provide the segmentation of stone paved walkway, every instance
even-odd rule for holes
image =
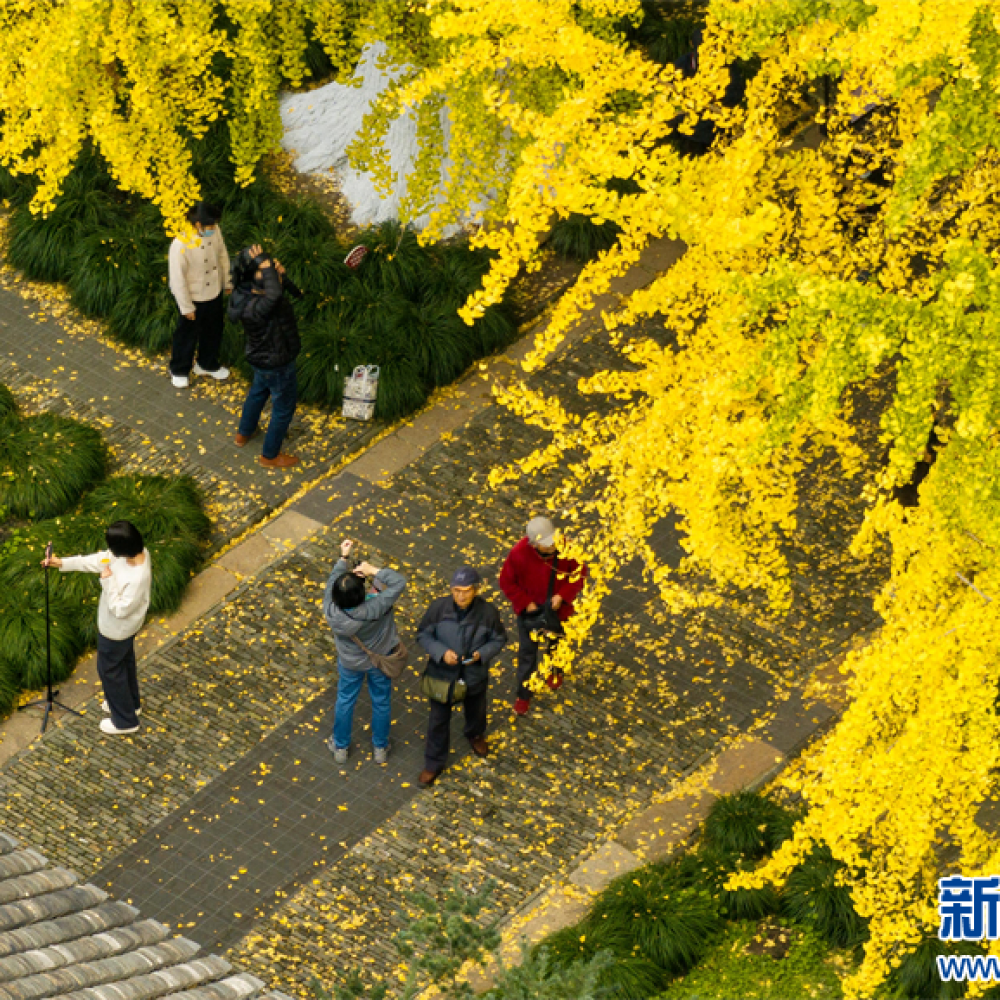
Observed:
[[[0,268],[0,360],[8,376],[38,382],[99,420],[125,428],[147,439],[152,446],[175,454],[181,463],[217,483],[216,493],[232,497],[253,496],[262,516],[357,451],[381,431],[381,426],[350,421],[309,406],[300,406],[288,440],[290,448],[303,459],[301,467],[285,471],[263,469],[258,463],[259,438],[240,450],[232,442],[248,383],[235,373],[222,384],[208,377],[193,378],[190,389],[173,389],[164,358],[151,359],[141,352],[123,347],[102,336],[100,323],[83,319],[69,305],[61,288],[20,281],[7,266]]]
[[[540,696],[526,720],[509,713],[511,658],[506,653],[493,686],[490,760],[459,759],[430,793],[416,789],[425,706],[416,691],[416,671],[397,686],[394,754],[387,768],[376,767],[364,751],[364,707],[356,725],[357,750],[346,770],[335,768],[320,741],[329,723],[334,651],[317,606],[342,535],[357,536],[371,557],[400,567],[412,581],[399,617],[410,638],[416,619],[459,561],[473,562],[493,581],[501,559],[539,503],[545,484],[515,484],[490,495],[482,487],[491,466],[527,453],[544,435],[491,405],[381,487],[345,472],[295,501],[291,509],[330,526],[238,590],[143,664],[146,717],[139,735],[112,743],[98,736],[96,700],[81,719],[68,719],[0,770],[0,825],[176,928],[202,945],[228,946],[235,963],[286,989],[296,985],[304,996],[313,973],[328,982],[356,964],[373,976],[392,976],[394,915],[408,888],[440,888],[456,872],[474,884],[489,876],[497,881],[496,905],[506,913],[522,904],[610,829],[628,820],[729,736],[765,717],[810,671],[875,622],[870,600],[881,570],[843,557],[842,539],[860,516],[856,499],[818,467],[805,500],[796,585],[802,600],[785,620],[770,620],[751,602],[666,618],[635,575],[609,601],[610,619],[559,694]],[[615,361],[604,337],[584,338],[532,380],[575,408],[586,405],[574,387],[579,376]],[[674,531],[665,522],[653,542],[664,554],[679,554]]]
[[[860,565],[843,556],[842,540],[860,515],[854,496],[831,491],[836,477],[818,467],[805,493],[796,585],[802,599],[794,612],[780,621],[769,620],[750,604],[734,604],[667,619],[637,580],[626,580],[609,602],[610,624],[584,652],[576,672],[557,695],[540,696],[527,719],[517,720],[509,711],[510,685],[495,684],[492,725],[496,755],[485,761],[469,758],[447,772],[435,786],[338,859],[334,859],[231,952],[233,958],[268,981],[297,984],[304,996],[313,974],[328,983],[355,965],[374,977],[392,976],[396,958],[389,943],[405,893],[414,888],[440,889],[456,873],[473,886],[494,878],[498,911],[512,912],[608,832],[637,813],[729,736],[763,720],[811,671],[876,623],[870,602],[880,568]],[[537,497],[521,483],[500,497],[480,490],[489,468],[528,451],[542,436],[504,412],[491,408],[393,479],[389,489],[339,516],[331,532],[356,530],[405,569],[434,567],[442,543],[451,544],[452,558],[440,564],[440,580],[459,556],[493,569],[522,530],[524,514]],[[565,405],[584,405],[575,392],[575,378],[611,360],[605,341],[598,337],[581,343],[533,381],[558,392]],[[411,539],[399,531],[399,513],[416,503],[429,512],[423,534]],[[653,543],[667,556],[678,551],[671,525],[663,524]]]

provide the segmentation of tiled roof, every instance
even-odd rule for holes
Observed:
[[[77,1000],[144,1000],[179,997],[183,1000],[289,1000],[283,993],[269,992],[261,981],[249,974],[236,972],[226,960],[215,955],[199,956],[200,946],[182,937],[172,937],[169,928],[155,920],[143,919],[133,906],[110,900],[106,892],[90,884],[80,884],[75,872],[49,865],[44,856],[0,830],[0,1000],[45,1000],[56,997]]]

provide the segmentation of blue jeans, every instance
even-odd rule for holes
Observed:
[[[253,368],[253,381],[244,404],[238,430],[240,436],[249,437],[256,431],[261,413],[268,398],[272,398],[272,411],[262,449],[263,458],[274,459],[280,452],[280,448],[295,412],[297,396],[297,385],[296,362],[287,365],[273,370]]]
[[[366,677],[372,706],[372,741],[375,748],[388,748],[391,719],[391,705],[392,681],[375,666],[366,671],[347,670],[338,663],[338,686],[333,733],[334,744],[339,750],[348,748],[351,740],[354,709]]]

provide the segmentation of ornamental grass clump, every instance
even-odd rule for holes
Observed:
[[[797,815],[758,793],[741,792],[716,800],[706,820],[701,845],[667,862],[656,862],[615,879],[596,898],[589,914],[578,924],[555,933],[537,946],[547,948],[554,962],[565,965],[607,952],[615,960],[602,975],[601,984],[617,997],[649,998],[697,965],[731,922],[759,919],[782,912],[782,896],[775,887],[727,889],[731,874],[751,871],[790,835]]]
[[[601,983],[617,996],[639,1000],[653,995],[677,975],[681,975],[697,963],[724,925],[712,893],[689,866],[675,861],[667,864],[655,863],[616,879],[597,897],[589,915],[579,924],[550,936],[541,945],[549,950],[554,962],[565,964],[581,959],[589,959],[602,952],[610,952],[616,961],[602,974]]]
[[[618,225],[609,221],[595,223],[589,216],[578,213],[572,213],[558,220],[553,227],[549,240],[551,247],[561,256],[581,262],[593,260],[601,251],[610,249],[617,241],[622,231]]]
[[[46,679],[46,634],[44,572],[39,566],[32,576],[25,575],[15,586],[4,587],[0,595],[0,669],[4,672],[3,687],[30,690],[44,687]],[[51,632],[52,681],[59,682],[69,676],[77,659],[87,647],[86,635],[78,626],[79,607],[66,595],[53,593],[51,587],[49,601]]]
[[[730,875],[734,872],[752,870],[757,862],[735,855],[718,851],[703,845],[698,850],[684,856],[678,863],[692,881],[702,885],[712,894],[721,915],[730,920],[746,920],[757,919],[780,912],[781,900],[778,892],[771,884],[760,888],[742,888],[730,890],[725,887]]]
[[[4,425],[19,419],[19,411],[17,403],[13,395],[7,386],[0,383],[0,425]]]
[[[926,939],[904,957],[901,963],[890,975],[888,983],[891,1000],[950,1000],[966,996],[966,983],[957,980],[942,981],[937,964],[938,955],[975,955],[984,953],[982,947],[975,942],[945,943],[935,936]],[[986,992],[983,996],[1000,996],[1000,991],[995,988]]]
[[[0,507],[13,517],[36,520],[55,516],[71,507],[89,489],[103,478],[107,469],[107,450],[99,431],[64,417],[49,412],[16,421],[9,415],[0,434]]]
[[[790,836],[794,820],[793,815],[765,796],[755,792],[739,791],[733,794],[722,796],[715,801],[704,823],[703,841],[706,846],[722,853],[750,859],[760,859],[771,853]]]
[[[597,979],[603,993],[624,1000],[643,1000],[656,994],[669,982],[669,976],[654,962],[637,951],[627,927],[619,923],[604,921],[598,923],[588,919],[579,924],[555,932],[534,949],[534,955],[546,954],[555,969],[567,969],[600,960],[601,956],[611,957]]]
[[[845,866],[834,858],[828,847],[824,845],[813,850],[808,857],[789,874],[782,892],[784,911],[793,921],[810,924],[831,946],[847,948],[854,947],[864,942],[868,936],[867,926],[854,908],[849,889],[838,880],[845,871]]]
[[[108,523],[123,519],[131,521],[139,529],[149,551],[154,569],[149,612],[155,614],[171,613],[179,607],[188,582],[201,560],[203,545],[211,531],[211,522],[204,510],[201,492],[191,477],[137,476],[120,476],[108,480],[89,493],[81,505],[81,512]]]

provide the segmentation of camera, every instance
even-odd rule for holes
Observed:
[[[461,658],[460,662],[462,666],[468,666],[473,664],[477,662],[474,656],[469,656]]]

